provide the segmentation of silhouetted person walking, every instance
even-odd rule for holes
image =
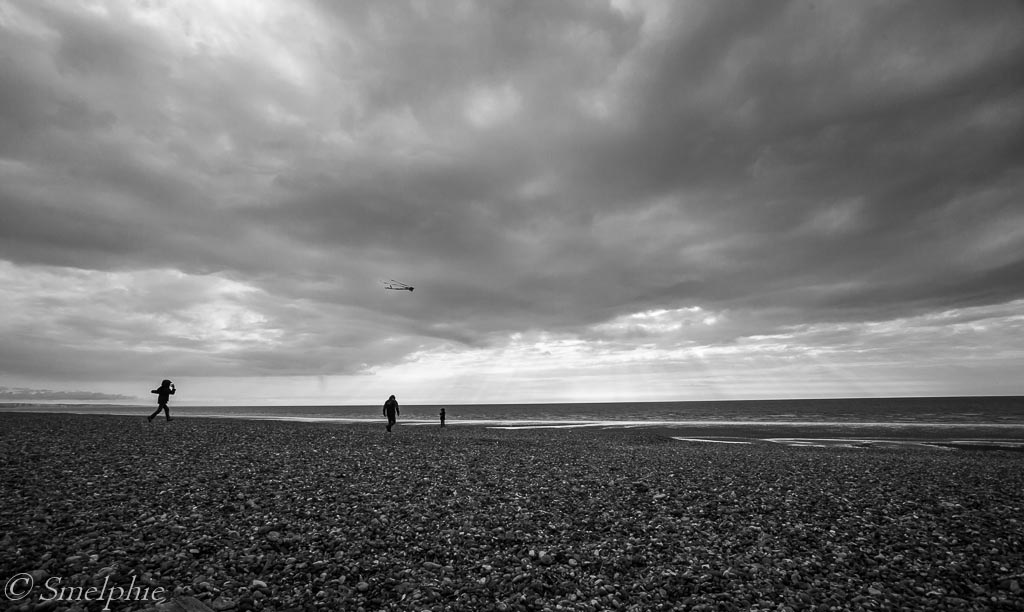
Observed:
[[[441,408],[439,416],[440,416],[440,423],[441,427],[445,427],[445,423],[446,413],[445,408]]]
[[[399,405],[394,395],[391,395],[388,400],[384,403],[383,410],[383,414],[387,417],[388,423],[386,428],[388,432],[391,432],[393,426],[395,425],[397,416],[400,414]]]
[[[155,412],[146,419],[151,422],[154,417],[156,417],[163,409],[167,421],[171,420],[168,406],[169,396],[175,394],[175,386],[171,381],[165,379],[159,388],[151,391],[154,394],[158,394],[158,406]]]

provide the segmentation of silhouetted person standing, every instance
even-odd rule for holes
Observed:
[[[394,395],[391,395],[388,400],[384,403],[383,410],[383,414],[387,417],[388,423],[386,428],[388,432],[391,432],[393,426],[395,425],[397,416],[400,414],[399,405]]]
[[[441,427],[445,427],[445,423],[446,413],[445,408],[441,408],[439,416],[440,416],[440,423]]]
[[[154,417],[156,417],[163,409],[167,421],[171,420],[168,406],[169,396],[175,394],[175,386],[171,381],[165,379],[159,388],[150,392],[158,395],[158,406],[155,412],[146,419],[151,422]]]

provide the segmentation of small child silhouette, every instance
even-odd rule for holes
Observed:
[[[155,412],[147,418],[150,423],[163,409],[167,421],[172,421],[169,412],[168,403],[170,395],[174,395],[176,390],[173,382],[165,379],[162,382],[161,386],[151,391],[154,394],[158,394],[158,406]]]

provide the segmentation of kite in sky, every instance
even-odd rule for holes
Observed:
[[[385,282],[385,289],[391,290],[410,291],[410,292],[414,291],[414,287],[408,285],[394,280],[389,281]]]

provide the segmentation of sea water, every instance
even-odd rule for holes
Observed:
[[[687,426],[696,424],[777,425],[849,425],[866,424],[900,426],[985,425],[1024,426],[1024,396],[999,396],[995,397],[940,397],[711,401],[530,404],[402,405],[400,421],[407,423],[436,423],[441,408],[446,409],[447,424],[468,423],[472,424],[578,426],[609,424],[613,426]],[[171,402],[172,416],[351,422],[370,422],[382,419],[380,406],[192,406]],[[148,415],[155,406],[43,404],[2,404],[0,410],[92,414]]]
[[[444,407],[448,427],[472,425],[500,429],[542,428],[560,430],[587,428],[597,429],[656,428],[683,444],[707,444],[736,445],[759,444],[863,448],[892,446],[940,449],[990,448],[1024,450],[1024,397],[1003,396],[999,397],[945,397],[656,402],[455,405],[402,405],[399,426],[408,428],[439,427],[439,410]],[[383,423],[382,406],[194,406],[172,403],[171,412],[174,418],[227,418],[316,422],[328,424]],[[138,416],[141,425],[161,427],[161,421],[149,425],[143,417],[151,413],[154,406],[39,404],[1,404],[0,411],[127,415]]]

